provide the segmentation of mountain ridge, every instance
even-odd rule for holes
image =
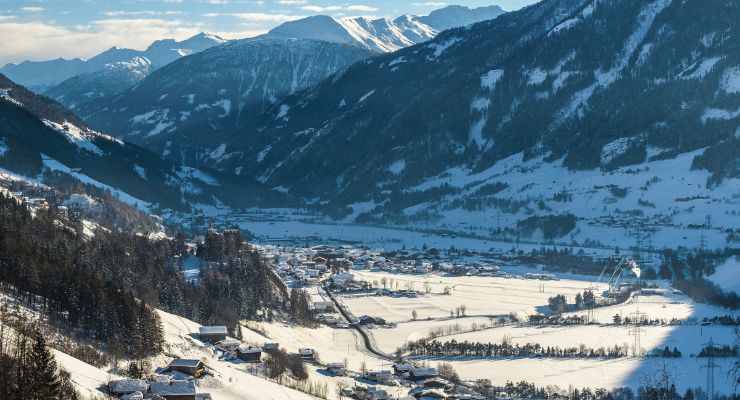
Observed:
[[[493,5],[473,9],[462,6],[448,6],[434,11],[426,16],[404,15],[394,19],[381,18],[353,17],[336,18],[325,15],[318,15],[284,23],[272,29],[264,36],[269,37],[311,39],[350,44],[356,44],[374,52],[392,52],[411,45],[427,41],[446,29],[468,25],[485,20],[495,18],[505,12],[498,6]]]
[[[155,41],[144,50],[127,49],[114,46],[86,60],[79,58],[69,59],[59,58],[47,61],[25,61],[18,63],[9,63],[0,68],[0,72],[11,80],[38,92],[42,92],[66,80],[81,74],[92,73],[104,69],[106,65],[113,63],[126,62],[138,57],[145,58],[151,62],[155,69],[161,67],[182,56],[204,50],[215,45],[224,43],[227,41],[215,35],[205,33],[200,33],[192,37],[179,42],[173,39],[167,39]]]

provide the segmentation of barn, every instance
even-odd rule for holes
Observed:
[[[175,359],[169,364],[168,368],[170,371],[181,372],[190,375],[194,377],[198,377],[202,376],[205,372],[205,364],[199,360],[191,359]]]

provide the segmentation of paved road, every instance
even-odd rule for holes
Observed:
[[[353,323],[350,315],[329,290],[325,288],[323,288],[327,295],[335,305],[339,311],[353,329],[354,329],[361,335],[366,349],[371,353],[382,359],[389,361],[395,360],[392,356],[385,353],[376,348],[372,339],[371,338],[369,333],[364,330],[362,326],[358,323],[357,324]]]

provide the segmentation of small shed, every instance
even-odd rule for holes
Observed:
[[[147,393],[149,386],[146,381],[138,379],[124,379],[122,380],[117,380],[109,382],[108,387],[108,391],[111,395],[118,396],[126,395],[131,394],[136,392]]]
[[[169,364],[168,369],[172,371],[181,372],[190,375],[194,377],[198,377],[202,376],[205,372],[205,364],[199,360],[193,359],[175,359]]]
[[[346,375],[346,368],[344,364],[345,363],[328,363],[326,366],[327,370],[331,373],[336,376],[342,376]]]
[[[246,362],[260,362],[261,358],[262,350],[257,347],[245,345],[240,345],[236,350],[236,354],[239,359]]]
[[[299,348],[299,352],[298,353],[301,360],[308,361],[313,361],[315,358],[315,353],[314,349],[310,348]]]
[[[153,382],[151,386],[151,393],[169,400],[196,400],[196,386],[194,381],[184,380],[174,380],[168,383],[164,382]]]
[[[227,328],[224,326],[203,326],[199,328],[199,336],[201,340],[205,341],[209,341],[215,343],[219,341],[225,340],[227,336]]]
[[[279,348],[279,343],[269,343],[265,342],[262,348],[263,350],[264,351],[266,352],[271,351],[277,351]]]
[[[241,342],[237,340],[233,339],[226,339],[220,341],[216,343],[216,347],[226,352],[231,352],[233,353],[241,344]]]

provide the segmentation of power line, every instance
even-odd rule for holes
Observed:
[[[632,324],[632,328],[630,328],[629,333],[632,336],[634,336],[633,353],[633,357],[641,357],[641,334],[646,331],[640,327],[646,318],[646,313],[640,312],[638,308],[637,310],[629,314],[630,316],[630,320]]]
[[[707,365],[702,367],[707,370],[706,386],[706,391],[707,395],[710,400],[714,399],[715,386],[714,383],[714,369],[720,369],[721,367],[716,364],[715,356],[714,352],[715,344],[710,336],[710,341],[704,344],[706,351]]]

